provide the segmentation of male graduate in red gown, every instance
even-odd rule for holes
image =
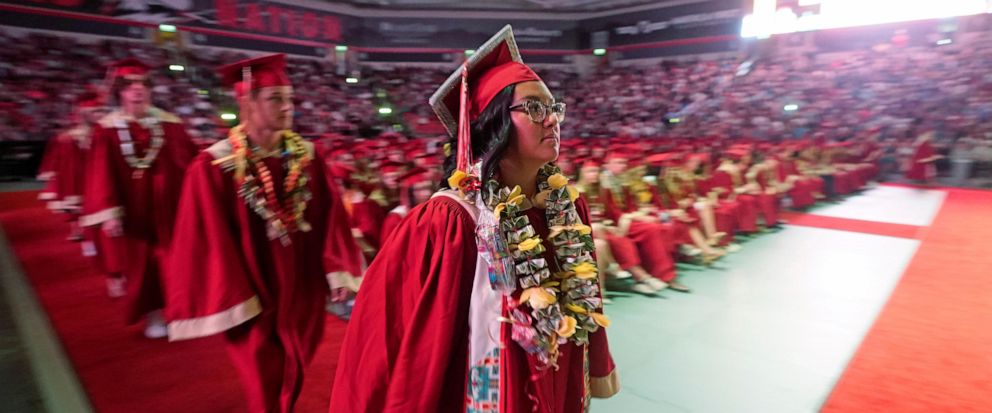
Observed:
[[[100,120],[93,131],[86,173],[86,186],[81,224],[85,227],[99,227],[107,237],[121,237],[110,247],[118,250],[107,253],[121,257],[123,274],[127,282],[127,323],[135,323],[143,317],[147,318],[145,335],[150,338],[166,337],[166,328],[160,312],[164,305],[161,284],[162,267],[171,237],[183,176],[197,149],[179,118],[151,105],[150,67],[135,59],[126,59],[112,66],[111,96],[117,100],[120,107]]]
[[[194,159],[185,178],[166,281],[169,340],[183,340],[223,333],[227,349],[242,379],[251,412],[291,412],[301,391],[304,371],[322,338],[328,289],[355,282],[361,271],[360,254],[353,239],[338,192],[326,173],[324,160],[314,151],[314,145],[291,131],[293,116],[293,90],[285,71],[285,55],[278,54],[238,62],[219,69],[225,84],[235,84],[242,123],[230,131],[228,139],[217,142]]]
[[[54,212],[67,214],[72,229],[69,240],[79,241],[83,238],[77,222],[81,209],[84,184],[84,176],[85,153],[88,149],[93,125],[106,114],[104,103],[95,96],[85,95],[78,100],[73,115],[73,125],[48,142],[43,160],[42,168],[39,172],[39,179],[46,181],[46,189],[39,195],[39,199],[48,201],[48,208]]]
[[[58,148],[53,161],[51,181],[50,182],[54,197],[49,206],[58,212],[66,213],[73,228],[73,234],[69,239],[83,241],[82,246],[83,255],[92,258],[99,271],[106,275],[108,297],[117,298],[126,296],[126,283],[122,273],[120,254],[122,237],[109,237],[96,227],[91,227],[84,231],[78,226],[86,189],[85,170],[92,145],[91,141],[93,130],[101,119],[107,115],[105,103],[101,97],[87,94],[76,106],[78,123],[56,138],[52,143]]]

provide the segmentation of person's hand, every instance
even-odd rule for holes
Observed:
[[[119,237],[123,235],[123,224],[120,218],[115,218],[104,222],[101,227],[103,231],[107,236],[112,237]]]

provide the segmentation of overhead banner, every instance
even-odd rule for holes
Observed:
[[[524,54],[529,50],[548,56],[592,49],[647,46],[656,49],[668,46],[657,44],[675,41],[679,54],[693,52],[695,43],[676,42],[687,39],[707,39],[725,44],[715,49],[729,50],[740,32],[741,0],[711,0],[584,20],[539,20],[404,18],[364,18],[267,0],[45,0],[23,1],[0,0],[0,25],[8,21],[16,25],[94,34],[140,36],[141,27],[124,30],[126,26],[152,26],[170,24],[193,33],[193,44],[266,50],[278,49],[275,45],[283,43],[296,47],[291,53],[320,55],[325,47],[340,44],[356,47],[367,53],[448,53],[477,47],[507,23],[513,24],[516,39]],[[25,14],[37,14],[41,19],[22,19]],[[561,57],[546,57],[545,60],[562,61]],[[16,23],[31,20],[31,25]]]
[[[0,0],[0,5],[6,4],[83,14],[77,18],[106,22],[110,19],[119,19],[121,23],[134,22],[150,24],[167,24],[257,35],[271,36],[296,40],[329,43],[343,43],[348,41],[345,36],[350,17],[325,11],[260,0],[132,0],[111,2],[99,0],[48,0],[20,1]]]
[[[718,37],[731,35],[735,36],[740,33],[740,21],[742,17],[742,6],[740,0],[713,0],[636,12],[626,13],[586,20],[580,24],[589,33],[587,47],[594,46],[600,48],[639,44],[646,44],[694,38]]]
[[[471,49],[488,40],[492,35],[509,22],[505,20],[398,18],[387,18],[379,19],[367,18],[362,20],[356,35],[361,39],[359,44],[366,47],[385,48],[434,48]],[[516,20],[508,23],[513,23],[515,37],[521,49],[552,49],[573,50],[578,48],[581,36],[577,22],[549,20]]]

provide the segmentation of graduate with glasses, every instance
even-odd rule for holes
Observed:
[[[548,412],[576,413],[586,411],[590,397],[609,397],[619,391],[619,378],[607,345],[608,318],[604,314],[587,204],[556,166],[566,105],[556,101],[542,79],[522,62],[508,25],[475,53],[429,100],[452,138],[442,188],[429,201],[412,209],[388,238],[366,274],[342,348],[329,412]]]

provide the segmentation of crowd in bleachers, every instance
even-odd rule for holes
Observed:
[[[987,176],[992,168],[992,71],[992,43],[981,38],[947,45],[914,46],[892,45],[837,54],[782,54],[758,59],[736,58],[604,68],[585,76],[557,69],[539,71],[557,95],[563,96],[569,107],[569,122],[562,126],[566,138],[634,137],[639,138],[682,138],[721,137],[772,140],[814,138],[836,141],[871,138],[883,147],[883,174],[898,174],[910,154],[913,138],[928,130],[935,133],[934,146],[945,158],[937,162],[942,175],[950,175],[954,159],[971,162],[970,175]],[[228,93],[219,88],[211,69],[220,63],[241,58],[235,52],[194,49],[178,54],[147,43],[106,40],[86,43],[72,38],[38,34],[0,35],[7,46],[0,53],[0,140],[45,140],[70,124],[73,98],[102,85],[106,63],[125,56],[135,56],[157,67],[153,97],[155,105],[182,116],[194,137],[207,142],[223,137],[229,124],[218,117],[221,112],[233,111],[234,104]],[[328,60],[291,59],[289,70],[296,88],[296,129],[307,137],[330,133],[368,137],[395,130],[411,135],[437,136],[443,133],[424,101],[448,71],[434,68],[363,69],[356,84],[346,84],[344,75]],[[181,72],[168,71],[167,66],[180,61],[187,69]],[[383,106],[393,110],[389,115],[378,113]]]

